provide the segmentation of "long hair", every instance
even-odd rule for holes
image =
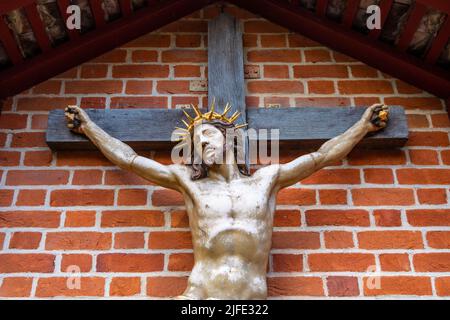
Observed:
[[[207,177],[209,168],[203,161],[199,164],[196,164],[194,160],[195,154],[193,143],[193,139],[191,139],[191,164],[189,165],[192,169],[191,178],[193,180],[198,180]],[[238,157],[243,155],[243,150],[239,150],[238,144],[235,136],[234,147],[234,156],[240,173],[246,176],[251,176],[245,163],[241,165],[237,160],[240,158]],[[231,123],[227,123],[219,120],[213,120],[211,121],[203,122],[213,126],[220,130],[224,137],[224,145],[226,142],[226,133],[227,129],[235,128],[235,125]]]

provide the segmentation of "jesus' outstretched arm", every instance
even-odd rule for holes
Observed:
[[[330,165],[346,157],[355,146],[359,142],[365,137],[367,133],[377,131],[385,127],[387,123],[388,108],[381,104],[375,104],[367,109],[359,121],[342,134],[326,142],[317,151],[300,157],[288,163],[279,165],[279,169],[277,185],[280,189],[296,183],[301,180],[309,176],[320,169]]]
[[[172,171],[170,166],[163,165],[155,161],[138,155],[131,147],[117,139],[109,135],[92,121],[84,110],[77,106],[68,106],[65,111],[65,115],[68,126],[73,132],[86,135],[111,162],[123,169],[131,171],[146,179],[164,187],[179,190],[180,186]]]

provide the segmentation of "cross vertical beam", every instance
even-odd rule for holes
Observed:
[[[244,63],[243,51],[242,28],[238,20],[234,17],[226,13],[221,13],[219,16],[209,22],[208,31],[208,109],[215,98],[216,112],[222,112],[226,103],[230,103],[232,108],[229,114],[239,111],[241,115],[235,123],[240,124],[247,122],[245,98]],[[248,145],[248,139],[245,140],[245,154],[247,169],[249,164]]]

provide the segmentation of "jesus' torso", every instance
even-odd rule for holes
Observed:
[[[267,294],[266,281],[266,269],[271,243],[273,216],[275,210],[276,190],[275,185],[278,167],[274,165],[261,169],[249,177],[244,176],[230,181],[219,181],[206,178],[194,181],[190,177],[191,173],[190,168],[181,165],[173,168],[182,189],[191,228],[195,262],[184,296],[194,299],[205,299],[209,298],[226,299],[265,299]]]

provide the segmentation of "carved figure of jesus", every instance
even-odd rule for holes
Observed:
[[[85,111],[75,106],[66,108],[66,119],[69,127],[73,132],[86,135],[109,160],[123,169],[128,170],[158,185],[178,191],[183,195],[191,229],[195,262],[186,289],[179,299],[265,299],[267,295],[266,275],[272,234],[273,218],[276,206],[277,193],[282,189],[296,183],[317,171],[345,157],[366,134],[382,129],[387,125],[387,106],[377,104],[368,108],[359,121],[342,134],[324,143],[317,151],[300,157],[286,164],[272,164],[259,169],[251,175],[244,174],[239,169],[234,152],[225,152],[225,161],[216,161],[222,158],[224,150],[231,148],[226,139],[223,128],[229,128],[230,124],[215,120],[195,127],[190,134],[197,143],[193,147],[202,157],[203,161],[200,166],[188,166],[184,164],[163,165],[153,160],[140,156],[127,145],[109,135],[93,122]]]

